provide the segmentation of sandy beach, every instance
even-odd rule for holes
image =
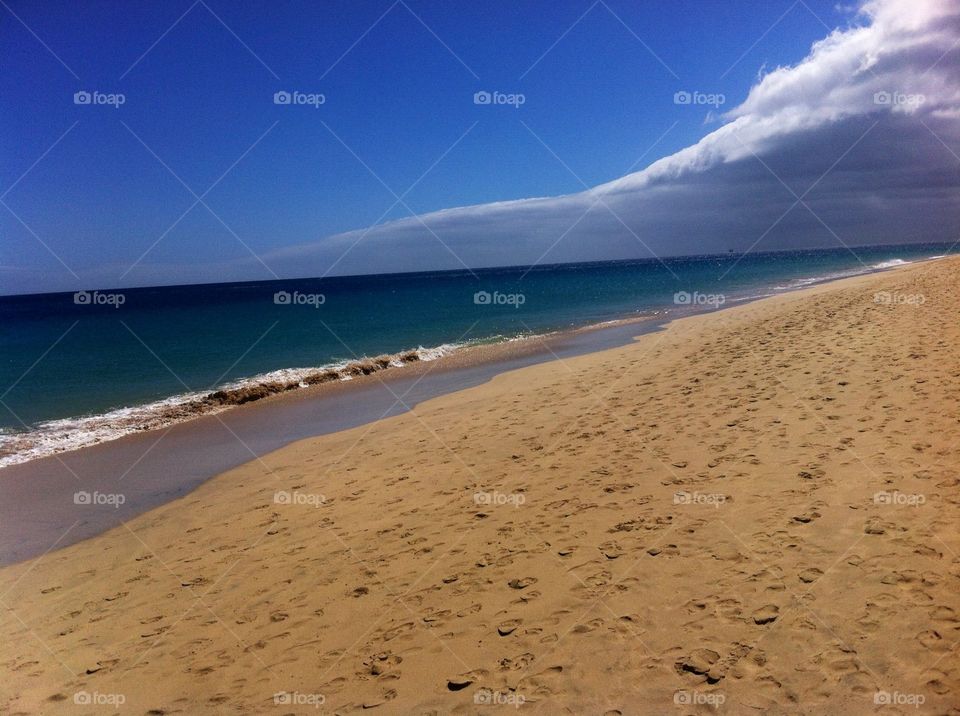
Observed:
[[[1,712],[10,714],[341,713],[493,713],[504,708],[543,714],[750,713],[960,713],[960,479],[960,328],[960,260],[946,259],[828,284],[677,321],[624,347],[524,368],[369,425],[295,443],[228,472],[100,536],[0,570]]]

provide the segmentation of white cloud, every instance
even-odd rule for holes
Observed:
[[[732,246],[745,251],[762,235],[758,250],[804,245],[855,244],[955,238],[958,214],[957,186],[959,161],[944,149],[944,143],[956,147],[960,114],[960,3],[956,0],[871,0],[863,5],[851,28],[834,31],[814,45],[803,62],[766,72],[741,104],[723,116],[724,124],[696,143],[637,172],[574,195],[526,199],[448,209],[322,239],[312,244],[280,250],[264,258],[272,267],[305,275],[331,270],[335,274],[578,260],[723,251]],[[769,228],[797,199],[785,185],[799,196],[816,181],[816,187],[792,213]]]

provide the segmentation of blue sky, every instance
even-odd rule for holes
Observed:
[[[117,2],[35,4],[8,0],[0,24],[5,63],[0,79],[0,195],[0,275],[3,293],[75,289],[91,283],[107,286],[181,282],[183,266],[210,266],[198,279],[273,278],[262,264],[232,273],[228,262],[410,216],[463,205],[566,194],[613,180],[694,144],[720,125],[704,106],[677,105],[673,95],[681,90],[725,94],[724,112],[744,101],[760,70],[799,63],[829,28],[849,25],[852,15],[828,2],[634,3],[615,0],[597,2],[439,4],[419,2],[226,3],[215,0],[172,2],[143,7]],[[524,94],[519,107],[474,105],[473,94],[481,90]],[[274,105],[278,90],[323,94],[326,102],[318,107]],[[72,96],[78,91],[124,94],[122,107],[75,105]],[[349,271],[382,269],[375,254]],[[190,190],[204,199],[171,228],[196,200]]]

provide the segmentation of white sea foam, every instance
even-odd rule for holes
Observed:
[[[355,378],[344,369],[365,359],[340,361],[316,367],[297,367],[280,369],[225,383],[210,391],[188,392],[140,405],[117,408],[103,413],[46,421],[21,432],[0,429],[0,468],[117,439],[132,433],[167,427],[203,415],[210,415],[230,409],[230,405],[204,404],[200,410],[196,405],[214,391],[231,391],[272,383],[280,383],[301,388],[310,386],[304,379],[319,372],[336,371],[343,382]],[[469,343],[444,344],[429,348],[419,347],[415,350],[419,361],[430,362],[451,354]],[[389,362],[389,367],[401,367],[406,364],[399,358],[403,351]]]
[[[218,413],[230,409],[229,405],[210,404],[197,411],[196,404],[210,394],[205,391],[185,393],[141,405],[118,408],[99,414],[47,421],[23,432],[0,429],[0,468],[116,439],[132,433],[166,427],[206,414]],[[216,388],[225,392],[270,383],[291,384],[295,387],[307,387],[306,378],[318,372],[333,370],[338,372],[340,381],[352,380],[354,376],[344,369],[359,361],[344,360],[317,367],[285,368],[229,382]],[[778,291],[795,289],[814,284],[901,266],[913,262],[897,258],[884,261],[862,268],[797,279],[787,284],[773,287]],[[428,348],[420,346],[415,350],[419,360],[425,362],[437,360],[477,341],[450,343]],[[509,337],[497,336],[487,339],[482,343],[509,342],[531,338],[530,333]],[[397,356],[388,363],[392,368],[405,365]],[[762,298],[765,294],[737,299]]]
[[[877,269],[882,269],[905,265],[909,264],[914,262],[896,258],[875,264],[870,268]]]
[[[913,263],[913,261],[895,258],[869,265],[865,265],[860,268],[795,279],[784,285],[778,285],[774,287],[777,291],[792,290],[829,281],[872,273],[874,272],[906,265]]]

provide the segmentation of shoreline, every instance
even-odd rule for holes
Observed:
[[[378,706],[384,713],[482,713],[492,697],[534,713],[669,711],[680,705],[775,713],[873,713],[885,703],[912,703],[939,713],[949,711],[960,691],[960,671],[952,659],[960,609],[957,585],[960,523],[955,434],[960,330],[945,318],[960,309],[956,288],[960,258],[832,283],[673,322],[629,345],[511,371],[463,391],[446,394],[369,425],[295,442],[206,481],[196,490],[90,540],[0,570],[5,601],[19,617],[5,622],[0,658],[10,674],[1,707],[12,712],[71,713],[74,693],[123,696],[126,711],[268,712],[285,703],[320,704],[325,712],[353,713]],[[920,302],[876,302],[878,291],[925,297]]]
[[[296,442],[362,426],[402,413],[426,401],[480,385],[513,370],[627,346],[647,333],[663,330],[676,321],[715,315],[760,301],[769,301],[931,263],[940,259],[929,259],[846,277],[835,278],[769,295],[741,299],[714,309],[694,310],[679,308],[656,315],[621,319],[517,340],[472,346],[429,362],[417,362],[344,381],[335,381],[276,394],[222,411],[198,416],[157,429],[131,433],[112,440],[2,468],[0,472],[0,567],[20,563],[45,553],[55,542],[58,549],[95,537],[125,521],[180,498],[224,472]],[[100,505],[86,505],[78,512],[76,501],[80,491],[92,495],[122,495]]]
[[[934,257],[904,261],[896,259],[860,269],[802,279],[794,285],[773,285],[756,289],[762,292],[756,295],[733,296],[730,303],[715,308],[668,305],[650,309],[637,309],[633,313],[598,322],[508,337],[496,336],[428,347],[405,348],[393,353],[370,356],[360,356],[314,367],[283,367],[259,374],[226,382],[208,389],[172,395],[145,403],[113,408],[101,413],[47,420],[26,431],[5,434],[0,454],[0,481],[6,468],[94,447],[135,435],[146,435],[198,419],[268,400],[287,399],[317,399],[332,385],[362,381],[375,373],[418,367],[424,371],[423,364],[438,362],[445,369],[488,361],[494,362],[538,351],[544,343],[583,333],[652,320],[673,319],[699,313],[709,313],[748,301],[767,298],[849,278],[874,274],[946,257]]]

